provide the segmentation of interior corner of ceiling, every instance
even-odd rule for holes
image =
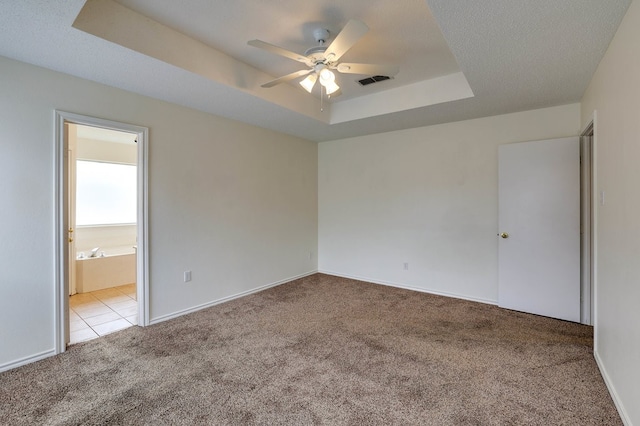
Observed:
[[[167,62],[164,57],[153,53],[170,49],[159,49],[155,46],[168,46],[168,42],[172,42],[172,30],[112,0],[87,0],[74,21],[72,27],[91,35],[126,48]]]
[[[78,14],[74,20],[71,26],[82,31],[87,32],[86,29],[90,22],[93,15],[91,12],[91,6],[92,0],[87,0],[87,2],[83,5]]]

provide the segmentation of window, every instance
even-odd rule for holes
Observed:
[[[90,161],[78,160],[76,164],[76,226],[118,224],[127,224],[136,223],[137,217],[137,167],[133,165]]]

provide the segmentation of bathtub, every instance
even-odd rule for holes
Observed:
[[[127,284],[136,283],[136,249],[132,246],[99,248],[97,257],[76,258],[76,290],[79,294]],[[83,253],[87,256],[91,253],[88,251]],[[103,251],[105,256],[100,256]]]

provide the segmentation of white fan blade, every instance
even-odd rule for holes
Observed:
[[[304,63],[310,66],[308,63],[308,59],[302,55],[296,53],[274,45],[268,43],[260,40],[250,40],[246,44],[268,51],[272,53],[292,59],[299,62]]]
[[[336,67],[337,71],[341,73],[354,74],[359,74],[371,76],[381,75],[384,76],[392,76],[396,75],[399,71],[399,66],[389,65],[361,64],[359,63],[341,63]]]
[[[281,77],[261,85],[261,87],[265,88],[269,88],[281,83],[287,82],[306,75],[310,74],[314,70],[313,69],[309,70],[301,70]]]
[[[369,29],[368,26],[361,21],[352,19],[345,26],[330,45],[325,52],[325,57],[330,62],[336,62],[363,36],[367,33]]]

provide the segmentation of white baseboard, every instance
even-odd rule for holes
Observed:
[[[613,385],[596,348],[594,346],[594,357],[601,374],[616,407],[624,425],[627,426],[632,426],[631,421],[628,416]]]
[[[312,275],[319,271],[315,270],[296,276],[287,278],[273,283],[268,284],[249,290],[229,296],[192,307],[154,318],[150,320],[149,325],[155,324],[187,314],[194,312],[229,301],[265,290],[301,278]]]
[[[414,291],[436,295],[471,301],[476,302],[493,305],[497,305],[497,300],[493,300],[477,298],[458,294],[438,291],[410,286],[404,284],[387,281],[381,281],[366,277],[355,276],[334,272],[332,271],[320,270],[317,272],[329,275],[361,281],[382,285]]]
[[[29,356],[4,364],[0,365],[0,372],[2,372],[16,368],[30,363],[34,362],[56,355],[55,349],[50,349],[50,350]]]

